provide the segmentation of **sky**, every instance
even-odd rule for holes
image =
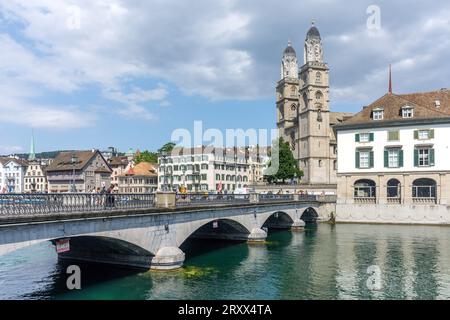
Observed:
[[[448,87],[450,76],[450,4],[449,0],[421,1],[308,0],[296,1],[274,0],[48,0],[0,0],[0,154],[28,152],[33,129],[37,152],[64,149],[104,149],[113,146],[124,152],[129,148],[155,150],[170,140],[174,130],[184,128],[193,131],[194,121],[203,121],[202,128],[235,129],[272,129],[276,128],[275,85],[279,79],[282,54],[290,38],[301,62],[305,36],[313,19],[321,34],[324,47],[324,58],[330,69],[331,111],[356,112],[388,91],[388,65],[392,64],[394,93],[421,92]]]

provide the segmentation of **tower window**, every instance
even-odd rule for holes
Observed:
[[[322,81],[322,76],[320,72],[317,72],[316,75],[316,83],[321,83]]]
[[[315,97],[317,101],[321,101],[323,96],[323,95],[319,90],[317,93],[316,91]]]

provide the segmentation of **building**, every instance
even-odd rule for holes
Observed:
[[[47,179],[45,171],[48,162],[45,160],[36,159],[35,146],[34,133],[32,133],[30,148],[30,152],[28,158],[28,165],[25,173],[24,182],[24,193],[46,193],[48,189]]]
[[[306,36],[304,47],[304,64],[300,68],[295,50],[290,41],[284,52],[281,64],[281,79],[276,86],[277,124],[279,135],[286,141],[290,142],[294,158],[298,161],[299,167],[304,173],[302,184],[336,184],[337,145],[332,126],[345,120],[351,114],[330,112],[329,103],[329,69],[323,58],[323,47],[320,33],[313,23]]]
[[[190,192],[208,191],[213,192],[219,191],[224,192],[232,192],[240,188],[251,187],[253,180],[253,170],[255,168],[255,180],[261,181],[263,168],[265,164],[261,162],[267,158],[262,155],[257,157],[249,152],[249,148],[221,148],[207,147],[206,146],[193,148],[177,148],[173,150],[171,154],[165,158],[159,157],[159,177],[158,186],[159,190],[165,190],[178,189],[184,186]],[[253,156],[253,160],[249,159]]]
[[[48,184],[48,191],[51,193],[78,192],[86,193],[103,187],[108,188],[110,184],[110,178],[112,170],[107,162],[98,150],[90,151],[61,152],[46,169]]]
[[[153,193],[157,191],[158,187],[158,166],[155,164],[144,162],[140,163],[127,169],[127,171],[118,175],[118,193],[135,193],[140,194]]]
[[[27,166],[27,162],[23,160],[18,158],[8,157],[0,157],[0,193],[24,193],[24,177]]]
[[[126,156],[114,156],[114,157],[109,158],[108,163],[112,170],[111,178],[111,182],[114,186],[113,192],[119,192],[119,176],[123,174],[129,170],[132,166],[134,161],[130,161],[128,157]]]
[[[46,171],[46,165],[38,160],[29,161],[25,174],[24,179],[24,193],[47,193],[48,189],[47,179],[45,169]]]
[[[449,220],[450,212],[450,139],[450,90],[444,89],[432,92],[405,94],[393,94],[390,88],[390,92],[368,106],[351,118],[335,126],[338,143],[338,188],[337,219],[343,221],[360,221],[420,223],[441,223]]]

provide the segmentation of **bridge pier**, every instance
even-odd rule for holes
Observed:
[[[182,267],[185,259],[185,255],[183,251],[176,247],[164,247],[159,249],[156,255],[152,259],[150,268],[153,270],[158,270],[165,271],[177,269]]]
[[[264,230],[260,228],[254,228],[248,237],[248,242],[252,243],[257,242],[263,242],[266,240],[267,236],[267,232]]]
[[[299,219],[295,219],[293,225],[292,223],[291,230],[294,231],[303,231],[306,224],[303,220]]]

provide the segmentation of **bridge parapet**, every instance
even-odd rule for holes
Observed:
[[[298,194],[222,194],[201,193],[183,194],[168,193],[146,194],[96,194],[68,193],[66,194],[0,194],[0,217],[9,217],[55,215],[79,213],[119,212],[166,209],[207,207],[228,206],[275,203],[290,202],[336,203],[336,196],[322,196]]]

